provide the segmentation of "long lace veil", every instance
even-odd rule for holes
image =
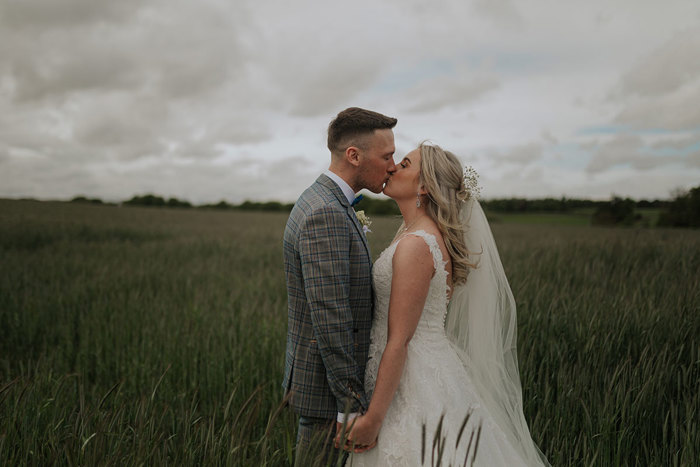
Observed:
[[[505,433],[512,445],[521,452],[528,465],[550,465],[532,439],[523,412],[521,385],[517,360],[517,325],[515,301],[509,285],[486,217],[478,201],[472,196],[461,209],[461,220],[465,228],[465,239],[468,250],[475,253],[473,259],[477,264],[476,269],[471,270],[465,283],[455,287],[449,305],[445,325],[447,334],[461,358],[484,404],[496,423]]]

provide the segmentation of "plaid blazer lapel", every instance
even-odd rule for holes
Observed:
[[[365,232],[358,220],[353,207],[348,206],[347,210],[349,216],[353,221],[354,224],[360,235],[366,250],[368,257],[372,258]]]
[[[323,173],[318,179],[321,184],[331,191],[338,200],[346,209],[348,215],[352,221],[361,238],[366,251],[367,255],[371,263],[371,254],[366,235],[357,217],[353,208],[348,201],[345,195],[337,184]]]

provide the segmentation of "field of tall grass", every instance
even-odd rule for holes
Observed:
[[[0,200],[0,465],[288,465],[293,458],[296,418],[280,405],[286,326],[286,295],[282,265],[281,238],[287,214],[143,208]],[[553,465],[700,465],[700,231],[625,229],[495,223],[493,228],[519,309],[519,354],[526,413],[532,434]],[[399,224],[396,218],[375,218],[369,238],[375,258]]]

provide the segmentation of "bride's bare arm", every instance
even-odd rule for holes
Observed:
[[[388,318],[388,332],[387,343],[380,362],[374,391],[367,412],[355,420],[348,438],[361,446],[371,445],[376,439],[380,428],[396,391],[405,365],[407,354],[407,347],[417,327],[427,297],[431,278],[435,271],[432,256],[428,246],[422,238],[414,236],[406,236],[397,246],[392,262],[393,270]]]

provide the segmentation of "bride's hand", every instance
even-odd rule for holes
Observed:
[[[354,420],[347,436],[347,442],[345,448],[347,450],[353,449],[355,453],[363,452],[372,448],[376,445],[379,431],[381,424],[374,421],[366,415],[361,415]]]

